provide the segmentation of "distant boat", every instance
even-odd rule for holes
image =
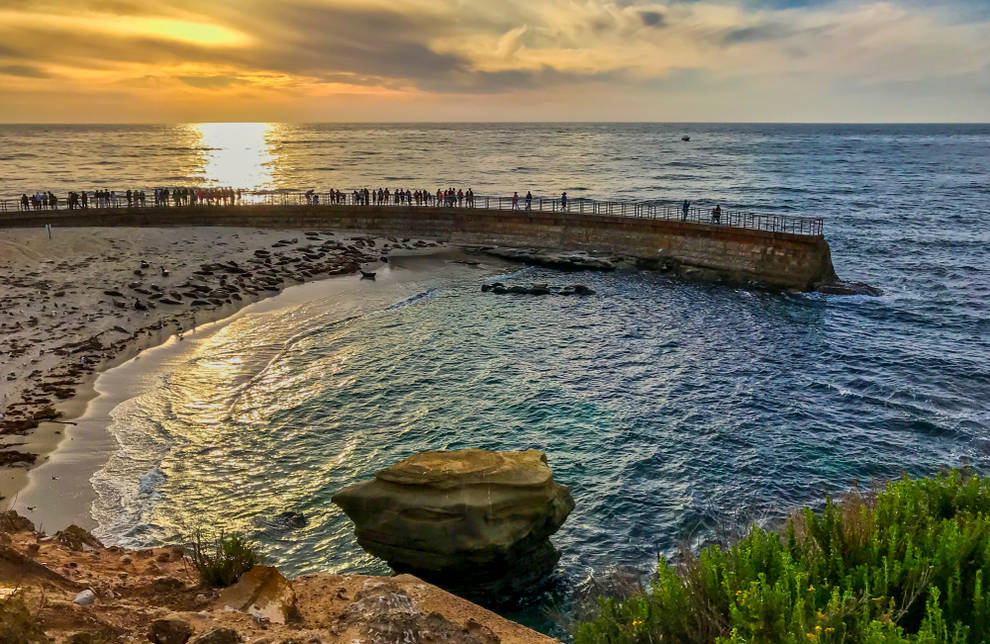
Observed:
[[[686,135],[685,135],[681,137],[681,140],[687,142],[685,141],[690,141],[690,136]]]
[[[375,280],[376,274],[375,272],[369,272],[361,270],[362,279],[366,279]]]

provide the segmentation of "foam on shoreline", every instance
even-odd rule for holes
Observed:
[[[316,244],[304,231],[241,229],[203,227],[155,229],[118,228],[59,229],[52,240],[42,231],[31,229],[9,229],[0,243],[0,276],[6,306],[0,318],[0,354],[3,358],[0,391],[7,423],[14,417],[27,418],[50,405],[59,415],[58,422],[42,422],[27,431],[0,431],[0,449],[38,455],[34,467],[39,467],[73,427],[66,419],[81,418],[98,392],[93,387],[101,373],[125,363],[150,347],[158,347],[180,332],[225,319],[298,283],[325,279],[326,272],[292,270],[265,287],[239,291],[237,297],[196,307],[188,298],[179,305],[137,310],[130,303],[131,298],[151,301],[124,286],[129,282],[160,283],[167,292],[195,278],[203,263],[235,260],[244,265],[254,259],[257,251],[300,256]],[[377,261],[380,252],[370,243],[347,241],[360,238],[360,233],[323,231],[318,238],[340,242],[340,248],[327,250],[329,257],[319,268],[351,274],[364,262]],[[30,467],[0,467],[0,503],[11,506],[27,483]],[[386,243],[405,252],[430,252],[433,244],[417,245],[377,240],[378,249]],[[95,348],[84,351],[75,347],[96,341]],[[158,277],[159,266],[168,267],[169,276]],[[61,390],[53,397],[52,379]],[[121,297],[107,295],[112,291],[124,292]],[[148,276],[134,277],[139,270]]]
[[[204,323],[184,333],[181,340],[175,334],[113,367],[100,372],[86,392],[90,397],[81,414],[75,419],[76,425],[65,427],[64,437],[45,462],[31,470],[27,477],[27,483],[12,507],[48,529],[58,529],[73,523],[92,530],[98,526],[89,511],[96,496],[92,480],[94,475],[120,447],[111,430],[111,412],[119,404],[141,394],[151,385],[149,378],[159,378],[170,364],[190,358],[215,334],[241,318],[275,310],[290,309],[318,298],[333,298],[339,301],[342,316],[360,307],[369,284],[352,275],[319,280],[289,287],[275,296],[249,304],[222,319]],[[396,272],[389,267],[379,273],[375,288],[416,278],[431,272],[453,257],[461,257],[457,250],[428,253],[423,257],[393,256],[392,266],[401,265],[404,270]]]

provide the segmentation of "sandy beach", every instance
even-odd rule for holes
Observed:
[[[373,271],[392,250],[408,251],[434,247],[435,241],[380,239],[334,231],[298,231],[200,227],[196,228],[56,228],[51,238],[43,229],[7,229],[0,240],[0,410],[0,497],[5,505],[26,485],[28,468],[42,464],[93,397],[96,374],[136,356],[141,351],[207,323],[225,318],[251,303],[274,295],[290,285],[356,272],[361,266]]]

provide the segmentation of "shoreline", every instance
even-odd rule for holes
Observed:
[[[356,231],[321,231],[170,227],[158,229],[103,228],[58,230],[58,241],[69,239],[69,243],[49,244],[42,231],[8,228],[9,236],[0,245],[0,284],[13,284],[10,312],[0,323],[0,331],[16,331],[0,339],[0,354],[8,356],[4,368],[34,369],[29,376],[12,378],[14,370],[0,381],[5,415],[0,420],[0,458],[26,457],[0,468],[0,507],[12,506],[30,481],[29,472],[47,463],[77,420],[84,417],[91,402],[99,395],[94,386],[101,374],[124,364],[146,350],[166,344],[172,337],[229,319],[251,306],[282,294],[288,288],[355,273],[364,265],[375,264],[392,251],[415,254],[443,247],[440,242],[375,238]],[[140,286],[122,284],[132,274],[158,268],[138,257],[152,256],[169,266],[167,278],[142,277]],[[185,288],[190,295],[174,304],[157,304],[149,297]],[[66,320],[85,317],[90,321],[74,328],[84,333],[58,335]],[[165,256],[159,248],[167,242],[174,246],[181,241],[199,251],[187,254],[188,248]],[[233,239],[240,239],[239,249],[217,253],[217,245],[230,245]],[[121,304],[133,297],[147,308],[142,312]],[[104,346],[101,336],[110,333],[127,336]],[[154,294],[143,287],[150,280],[164,283]],[[205,269],[208,264],[239,271],[233,274]],[[82,264],[96,269],[81,277],[75,270]],[[60,340],[79,337],[78,342],[55,346]],[[201,298],[227,294],[227,298],[192,299],[202,292]],[[39,330],[35,337],[25,337],[27,328]],[[195,266],[196,261],[206,257],[215,261]],[[256,272],[257,282],[241,278]],[[208,288],[218,280],[222,290]],[[133,242],[128,249],[121,253],[124,242]],[[115,264],[108,272],[102,262]],[[19,298],[25,307],[15,310]],[[62,262],[51,271],[57,257]],[[53,276],[64,265],[68,270]]]

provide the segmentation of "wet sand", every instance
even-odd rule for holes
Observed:
[[[245,306],[272,296],[288,286],[382,266],[381,257],[396,252],[424,252],[437,245],[426,241],[370,238],[357,233],[200,227],[194,228],[102,228],[56,229],[51,240],[43,229],[5,229],[0,240],[0,405],[0,463],[0,508],[13,504],[19,491],[28,483],[28,468],[40,466],[67,435],[69,448],[59,458],[70,462],[107,449],[108,445],[83,424],[73,425],[97,393],[93,386],[99,373],[133,358],[146,348],[177,342],[177,334],[206,333],[202,325],[229,317]],[[53,513],[74,507],[83,491],[64,484],[47,496]],[[47,478],[53,486],[62,480]]]

